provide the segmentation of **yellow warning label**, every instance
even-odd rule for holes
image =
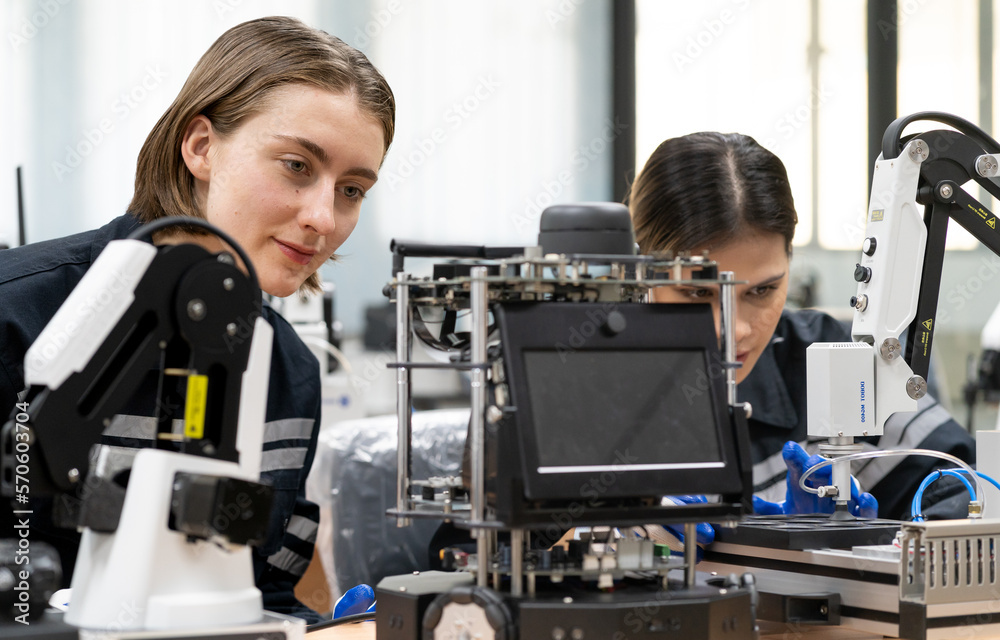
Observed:
[[[184,433],[185,437],[199,439],[204,438],[204,431],[207,397],[208,378],[204,375],[192,375],[188,377]]]
[[[996,221],[995,217],[991,217],[986,223],[990,228],[995,229],[996,227]]]
[[[871,215],[871,222],[882,221],[884,220],[884,209],[878,209],[876,210],[872,210]]]
[[[931,331],[932,327],[933,319],[929,319],[925,321],[921,324],[929,331]]]

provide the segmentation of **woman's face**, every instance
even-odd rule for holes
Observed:
[[[197,116],[188,127],[182,148],[185,161],[195,178],[198,203],[207,220],[233,236],[251,257],[263,291],[276,296],[291,295],[327,261],[348,237],[357,223],[363,197],[374,185],[385,150],[382,126],[371,116],[361,111],[351,94],[334,93],[308,85],[296,84],[272,90],[262,111],[248,118],[231,136],[221,137],[205,116]]]
[[[789,263],[784,237],[775,233],[763,233],[731,241],[719,248],[710,251],[709,257],[718,263],[719,271],[733,271],[736,281],[748,281],[735,287],[734,329],[737,359],[743,366],[736,371],[736,382],[742,382],[750,372],[769,343],[779,320],[787,294]],[[719,293],[717,285],[704,286],[670,286],[653,289],[650,297],[653,302],[706,302],[712,304],[717,330],[719,323]]]

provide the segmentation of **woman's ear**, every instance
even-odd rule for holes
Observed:
[[[188,169],[196,180],[209,182],[211,172],[210,171],[209,151],[215,138],[211,122],[205,115],[197,115],[189,123],[185,131],[181,146],[182,157]]]

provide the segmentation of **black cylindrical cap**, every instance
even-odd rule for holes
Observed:
[[[542,212],[538,240],[544,254],[579,254],[636,255],[635,242],[631,220],[627,207],[618,203],[581,203],[550,206]]]

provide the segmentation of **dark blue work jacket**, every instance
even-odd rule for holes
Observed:
[[[267,542],[253,551],[256,582],[263,594],[266,609],[298,615],[314,622],[320,618],[296,601],[292,590],[311,560],[319,518],[317,506],[305,500],[306,479],[314,457],[320,421],[321,393],[318,362],[287,322],[266,304],[262,314],[274,329],[261,469],[263,479],[275,488],[275,503]],[[0,252],[0,422],[5,422],[24,388],[23,363],[26,351],[108,243],[126,237],[141,224],[132,215],[124,215],[96,230]],[[130,449],[151,446],[156,423],[140,408],[132,415],[117,416],[102,438],[102,444]],[[53,542],[63,559],[65,585],[69,583],[79,541],[78,532],[52,528],[41,514],[32,521],[32,539]],[[147,385],[151,408],[156,386]],[[3,520],[12,517],[7,509],[0,509]]]

